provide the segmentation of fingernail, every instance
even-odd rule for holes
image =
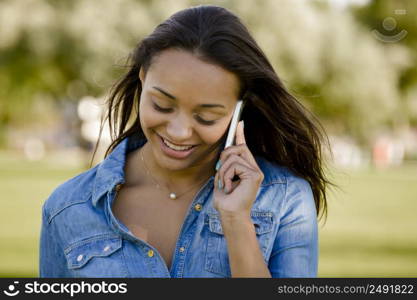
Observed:
[[[216,167],[215,168],[217,172],[221,166],[221,162],[219,159],[217,163],[216,162]]]
[[[226,186],[224,187],[224,191],[227,195],[228,194],[228,190]]]
[[[221,180],[219,178],[218,183],[218,187],[220,191],[223,187]]]

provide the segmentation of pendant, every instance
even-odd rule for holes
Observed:
[[[175,193],[170,193],[169,197],[171,198],[169,199],[175,200],[177,197]]]

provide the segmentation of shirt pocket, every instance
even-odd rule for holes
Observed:
[[[205,263],[205,270],[226,277],[231,277],[231,273],[227,249],[226,239],[225,239],[221,224],[220,215],[213,213],[206,214],[205,222],[208,228],[208,233]],[[265,260],[266,262],[266,255],[269,242],[273,228],[273,213],[269,211],[251,211],[251,218],[254,225],[257,238]]]
[[[67,261],[67,268],[72,271],[75,277],[127,277],[127,270],[122,251],[122,238],[117,236],[113,237],[105,235],[107,236],[102,236],[94,237],[77,242],[71,245],[64,251]]]

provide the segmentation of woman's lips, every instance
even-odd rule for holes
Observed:
[[[197,146],[193,146],[191,149],[183,151],[178,151],[171,148],[167,146],[164,142],[162,137],[158,135],[157,135],[159,139],[162,152],[166,155],[172,158],[180,159],[184,159],[186,158],[194,152]]]

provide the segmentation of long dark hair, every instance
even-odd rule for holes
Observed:
[[[263,52],[238,17],[225,8],[215,6],[201,5],[179,11],[155,28],[151,34],[140,41],[128,59],[128,71],[114,86],[108,100],[108,112],[103,124],[108,118],[112,141],[106,152],[105,157],[125,138],[134,134],[144,137],[139,118],[139,97],[142,91],[142,86],[138,76],[141,66],[146,73],[155,55],[168,48],[174,48],[188,51],[205,61],[220,66],[237,75],[240,81],[240,96],[246,103],[241,118],[245,120],[245,135],[248,147],[253,154],[261,156],[270,161],[289,168],[292,172],[308,181],[311,186],[318,215],[321,213],[327,215],[326,184],[333,184],[325,178],[321,144],[323,140],[329,142],[324,130],[316,118],[304,108],[302,104],[287,91]]]

